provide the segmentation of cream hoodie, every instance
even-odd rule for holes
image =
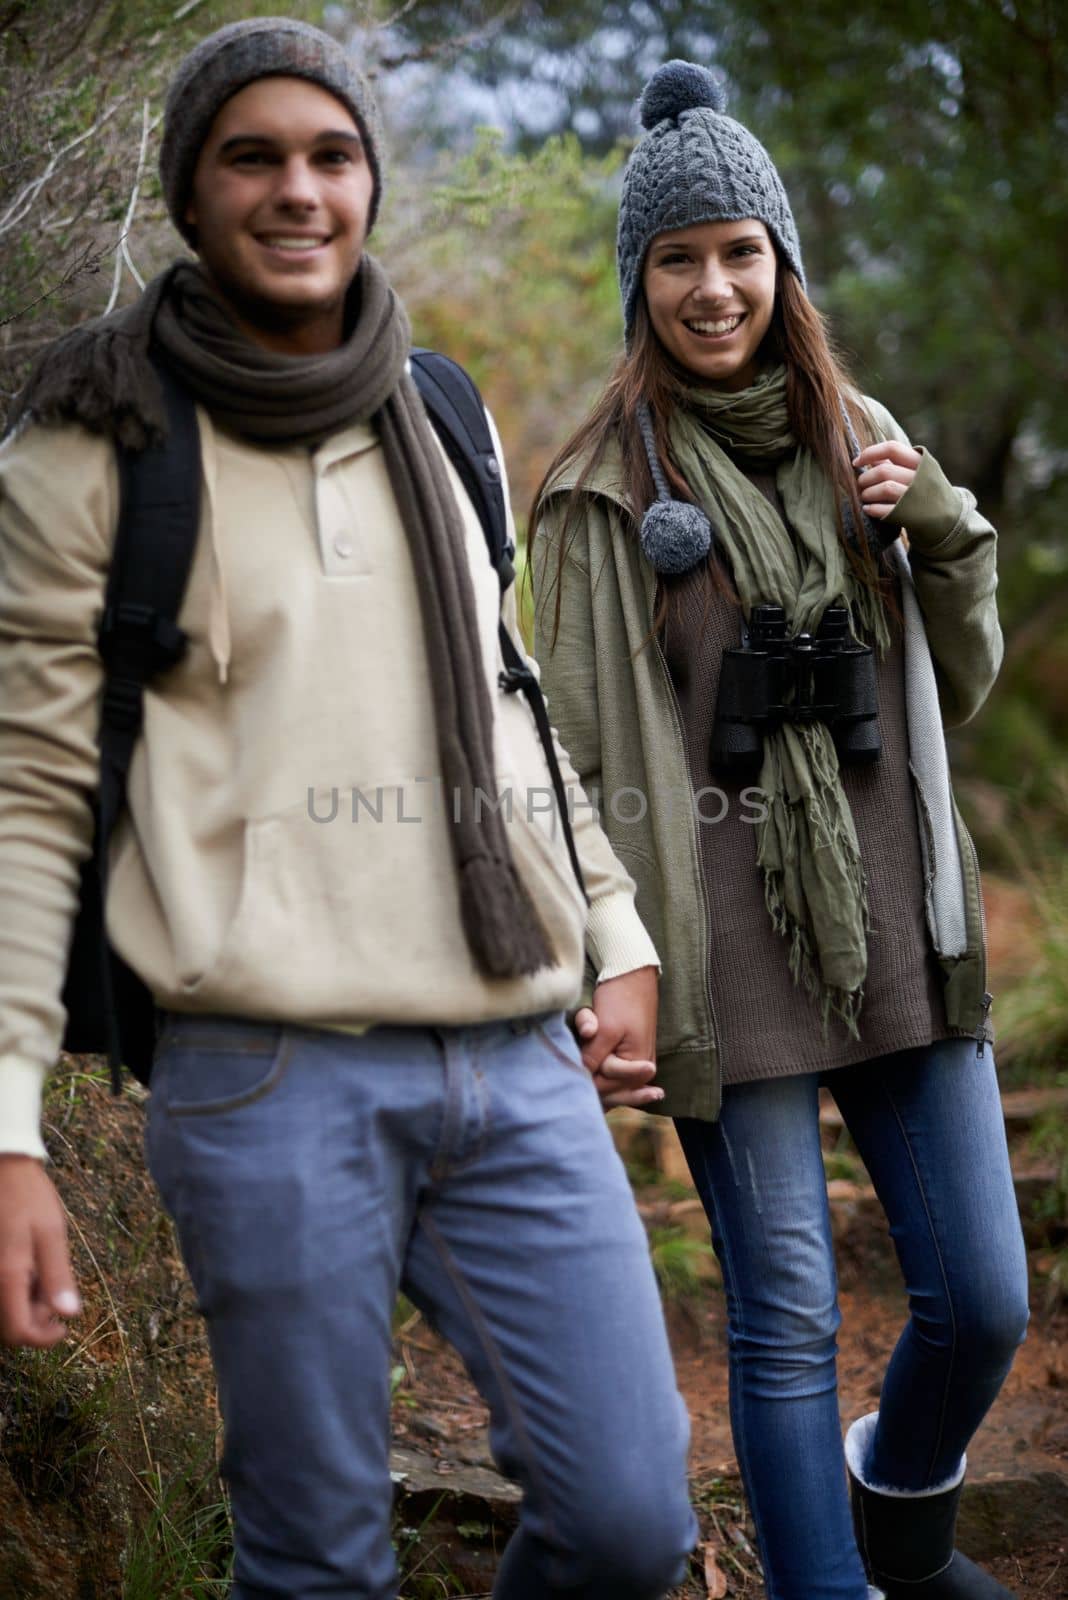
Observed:
[[[633,908],[633,884],[614,857],[564,755],[560,767],[573,798],[575,835],[591,902],[588,914],[570,868],[541,745],[526,701],[499,690],[498,585],[476,514],[449,465],[463,518],[495,728],[498,797],[514,857],[550,937],[556,963],[527,979],[488,980],[474,967],[461,929],[414,570],[379,446],[371,429],[353,425],[315,451],[259,449],[218,430],[199,409],[203,474],[201,528],[180,621],[191,639],[185,660],[145,696],[144,731],[129,772],[129,809],[113,842],[107,925],[115,945],[166,1008],[342,1028],[384,1022],[455,1024],[525,1015],[573,1004],[581,988],[585,938],[601,979],[656,962],[656,954]],[[41,1085],[57,1053],[64,1023],[60,995],[82,858],[89,852],[101,671],[95,643],[117,513],[118,479],[111,445],[77,426],[27,429],[0,448],[0,1152],[44,1153],[38,1128]],[[514,594],[508,594],[505,620],[516,637]]]

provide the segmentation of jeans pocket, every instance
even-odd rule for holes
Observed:
[[[166,1028],[157,1050],[152,1077],[152,1100],[155,1107],[172,1117],[221,1115],[265,1098],[281,1084],[289,1066],[292,1052],[288,1034],[282,1027],[256,1027],[224,1021],[183,1024]]]
[[[592,1079],[582,1060],[577,1043],[563,1014],[554,1014],[553,1016],[535,1023],[532,1030],[555,1058],[565,1066],[592,1083]]]

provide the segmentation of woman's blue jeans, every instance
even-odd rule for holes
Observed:
[[[916,1491],[950,1478],[1009,1370],[1027,1322],[1027,1270],[991,1049],[978,1056],[975,1041],[955,1038],[830,1072],[728,1086],[718,1124],[679,1118],[678,1133],[712,1226],[713,1242],[722,1268],[727,1305],[731,1416],[735,1447],[758,1534],[769,1600],[865,1600],[868,1590],[851,1526],[836,1385],[837,1286],[818,1120],[818,1088],[829,1087],[884,1207],[908,1292],[909,1316],[884,1376],[870,1470],[873,1481]]]

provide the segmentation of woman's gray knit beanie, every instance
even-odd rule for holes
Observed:
[[[325,32],[293,19],[263,17],[226,25],[199,42],[180,63],[168,93],[160,161],[162,188],[169,213],[178,230],[191,242],[191,235],[184,217],[197,159],[216,115],[227,100],[245,86],[266,76],[296,76],[321,86],[347,107],[359,128],[374,181],[368,226],[373,225],[380,203],[382,130],[371,88],[344,47]]]
[[[662,232],[708,221],[740,221],[751,217],[764,223],[785,261],[805,286],[805,278],[795,221],[781,180],[769,153],[744,126],[724,114],[725,93],[707,69],[680,59],[662,65],[648,81],[639,103],[641,122],[647,132],[632,152],[625,171],[618,219],[617,254],[626,341],[630,342],[646,252],[654,237]]]

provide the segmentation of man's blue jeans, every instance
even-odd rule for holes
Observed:
[[[818,1074],[727,1087],[719,1124],[679,1119],[679,1136],[710,1219],[726,1291],[732,1425],[736,1450],[758,1532],[769,1600],[865,1600],[868,1591],[851,1527],[836,1385],[837,1286],[818,1122]],[[978,1057],[974,1040],[952,1039],[830,1072],[821,1080],[830,1088],[886,1212],[908,1292],[910,1315],[885,1373],[869,1479],[904,1490],[920,1490],[950,1478],[1007,1373],[1027,1322],[1027,1270],[991,1050]]]
[[[687,1422],[676,1386],[645,1235],[593,1086],[562,1017],[439,1030],[380,1027],[360,1037],[221,1019],[168,1017],[154,1068],[147,1137],[150,1166],[173,1217],[208,1326],[226,1435],[224,1462],[235,1514],[235,1600],[385,1600],[396,1593],[388,1457],[391,1314],[400,1288],[457,1348],[491,1409],[494,1458],[525,1490],[519,1529],[504,1553],[494,1594],[501,1600],[545,1600],[563,1590],[573,1600],[656,1600],[678,1579],[696,1534],[686,1483]]]

